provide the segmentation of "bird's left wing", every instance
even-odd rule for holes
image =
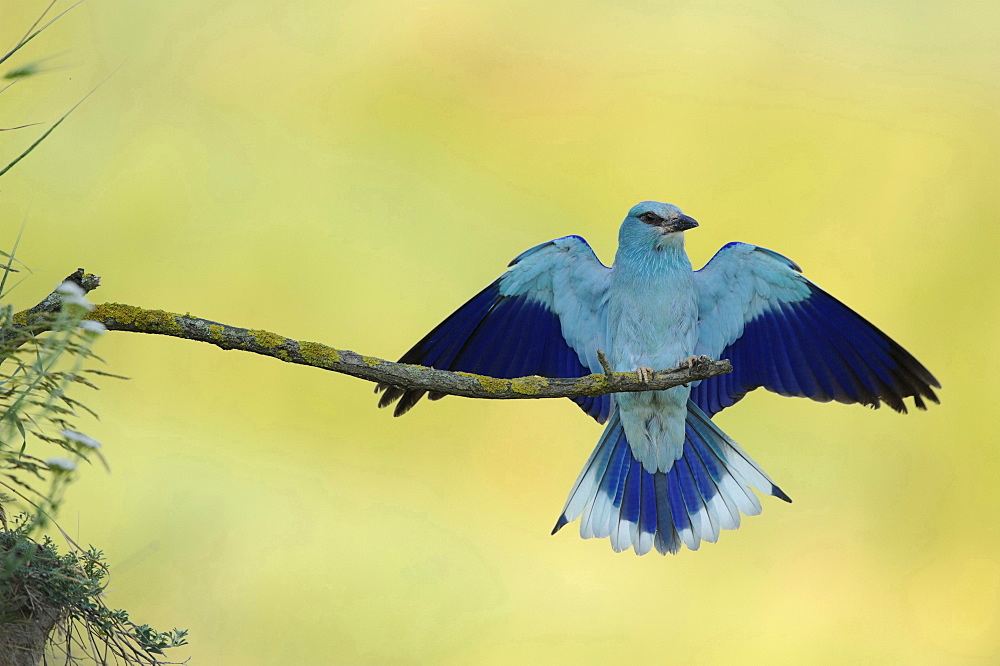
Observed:
[[[566,236],[531,248],[513,260],[508,271],[458,309],[401,357],[400,362],[503,378],[537,375],[547,377],[577,377],[602,371],[595,351],[606,348],[607,330],[606,307],[610,270],[601,263],[585,240],[578,236]],[[424,391],[407,390],[380,384],[376,389],[384,391],[378,406],[384,407],[398,400],[394,413],[397,417],[409,410],[424,395]],[[608,395],[572,398],[588,414],[603,423],[611,412],[612,398]],[[438,399],[444,395],[430,392],[429,399]]]
[[[691,398],[709,417],[736,402],[758,386],[783,395],[808,397],[815,400],[865,404],[877,408],[883,401],[897,411],[906,412],[905,397],[912,397],[917,408],[925,408],[924,399],[939,402],[932,388],[941,386],[928,370],[902,347],[862,317],[804,277],[796,263],[771,250],[743,243],[728,243],[694,276],[699,296],[699,338],[696,353],[732,360],[734,372],[702,381],[692,389]]]

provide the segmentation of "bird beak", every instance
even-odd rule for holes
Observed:
[[[671,233],[675,232],[679,232],[694,228],[699,226],[698,222],[689,216],[683,214],[667,223],[664,227],[666,231]]]

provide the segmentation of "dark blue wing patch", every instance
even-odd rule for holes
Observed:
[[[398,360],[402,363],[415,364],[446,370],[467,372],[500,378],[512,378],[534,375],[555,378],[581,377],[591,373],[563,337],[559,320],[544,304],[524,296],[502,296],[497,280],[471,299],[436,327]],[[406,390],[381,384],[376,389],[383,392],[378,405],[383,408],[399,400],[394,411],[395,417],[404,414],[422,398],[426,391]],[[589,415],[602,423],[607,420],[611,405],[610,396],[571,398]],[[445,394],[429,392],[428,399],[440,399]]]
[[[724,349],[719,358],[732,360],[734,372],[703,381],[692,389],[691,399],[710,416],[736,403],[750,391],[762,387],[782,395],[806,397],[823,402],[859,403],[878,408],[883,402],[898,412],[908,411],[903,398],[912,397],[917,408],[926,409],[925,399],[937,403],[938,399],[933,389],[941,386],[930,372],[902,347],[865,319],[824,291],[810,283],[810,296],[798,302],[775,304],[746,324],[743,335]]]

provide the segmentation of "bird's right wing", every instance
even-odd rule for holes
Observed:
[[[508,271],[458,309],[403,355],[399,362],[502,378],[511,378],[533,375],[555,378],[576,377],[602,371],[595,351],[607,348],[607,302],[610,270],[601,263],[585,240],[578,236],[566,236],[531,248],[513,260]],[[384,391],[378,406],[384,407],[398,400],[394,414],[399,417],[418,402],[425,392],[380,384],[376,390]],[[609,394],[595,397],[571,398],[587,413],[603,424],[610,414],[613,400]],[[431,391],[429,398],[433,400],[444,396]]]
[[[925,408],[925,400],[939,402],[933,389],[941,386],[929,371],[901,346],[861,316],[805,278],[796,263],[769,249],[743,243],[728,243],[694,276],[699,295],[699,340],[695,353],[732,360],[734,372],[702,381],[692,388],[691,399],[710,416],[737,402],[758,386],[783,395],[808,397],[814,400],[864,404],[877,408],[883,402],[898,411],[906,412],[904,399],[911,396],[917,408]]]

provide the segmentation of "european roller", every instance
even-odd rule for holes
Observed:
[[[763,507],[753,490],[791,501],[754,460],[711,419],[759,386],[782,395],[879,407],[882,403],[905,413],[907,397],[922,410],[940,385],[926,368],[887,335],[803,276],[798,264],[771,250],[740,242],[725,244],[703,268],[694,272],[684,249],[684,233],[699,224],[671,203],[642,202],[631,209],[620,226],[618,249],[612,267],[603,265],[583,237],[566,236],[533,247],[514,259],[505,273],[453,313],[400,358],[400,362],[504,378],[525,376],[576,377],[603,371],[596,352],[603,349],[614,371],[635,371],[646,381],[652,368],[666,368],[702,355],[731,360],[734,372],[667,390],[572,398],[589,416],[607,425],[570,492],[552,534],[579,517],[581,537],[609,538],[614,551],[677,553],[683,545],[695,551],[702,541],[716,542],[721,530],[738,528],[742,515],[758,515]],[[396,417],[415,405],[425,393],[381,385],[380,408],[397,401]],[[430,400],[444,397],[431,391]]]

